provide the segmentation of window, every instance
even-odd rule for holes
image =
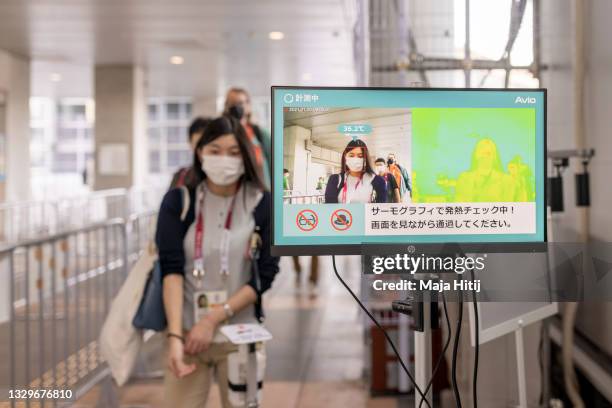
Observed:
[[[172,143],[174,144],[185,143],[187,139],[185,135],[187,133],[183,127],[173,126],[169,126],[167,129],[167,141],[169,144]]]
[[[45,133],[45,129],[43,128],[31,128],[31,142],[34,143],[42,143],[44,140]]]
[[[158,120],[158,115],[159,117],[158,110],[158,106],[154,104],[149,104],[148,107],[148,117],[149,121],[154,121]]]
[[[60,128],[58,132],[58,136],[57,138],[58,142],[69,141],[73,141],[77,139],[77,129],[73,128]]]
[[[150,173],[171,175],[180,167],[186,166],[191,163],[192,155],[187,138],[188,128],[191,121],[192,104],[190,98],[150,98],[148,102],[149,121],[147,130],[149,145],[149,169]]]
[[[74,173],[78,172],[77,165],[78,158],[76,153],[69,153],[55,152],[53,156],[53,171],[57,173]]]
[[[180,167],[183,167],[188,165],[190,161],[190,155],[191,151],[183,149],[184,150],[169,150],[167,153],[167,163],[168,167],[176,169]]]
[[[149,141],[154,144],[156,144],[160,142],[161,134],[160,129],[156,127],[149,127],[148,131]]]
[[[161,170],[160,155],[159,151],[150,151],[149,154],[149,168],[150,172],[155,173],[160,173]]]
[[[86,121],[87,117],[86,116],[86,104],[61,104],[59,110],[60,108],[60,121]]]
[[[176,120],[180,119],[180,105],[177,103],[168,103],[166,106],[166,116],[168,120]]]

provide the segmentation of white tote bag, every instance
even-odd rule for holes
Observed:
[[[134,265],[111,305],[109,313],[103,325],[99,341],[101,354],[109,366],[113,377],[119,386],[124,385],[129,378],[134,366],[143,341],[142,331],[134,328],[132,322],[140,304],[148,277],[157,258],[157,252],[152,244],[149,249],[145,251]]]

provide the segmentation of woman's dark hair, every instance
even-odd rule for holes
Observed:
[[[385,158],[384,160],[382,157],[380,157],[376,159],[375,162],[376,163],[382,163],[386,164]]]
[[[194,189],[206,178],[206,174],[202,169],[202,163],[199,151],[202,147],[212,142],[223,135],[233,134],[237,141],[244,164],[244,174],[241,179],[244,181],[253,183],[262,190],[266,190],[261,173],[261,169],[256,163],[251,144],[244,128],[237,119],[226,116],[222,116],[211,121],[205,129],[203,134],[198,143],[194,152],[193,167],[185,184],[189,188]]]
[[[361,148],[363,153],[365,166],[364,171],[370,174],[375,174],[371,166],[369,157],[369,153],[366,143],[359,139],[354,139],[348,143],[344,150],[342,154],[341,161],[341,172],[344,173],[348,170],[346,163],[346,160],[345,156],[347,152],[356,148]]]

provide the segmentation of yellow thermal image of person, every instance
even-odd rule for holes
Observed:
[[[472,155],[471,166],[470,170],[461,173],[457,180],[455,193],[455,202],[511,202],[516,201],[516,185],[514,179],[509,175],[504,173],[496,144],[490,139],[486,138],[479,141],[476,145]]]
[[[533,188],[533,175],[528,165],[523,162],[521,157],[517,155],[508,163],[507,169],[515,184],[515,192],[514,201],[522,202],[533,201],[535,200],[535,192]]]

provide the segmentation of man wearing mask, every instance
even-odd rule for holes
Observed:
[[[270,168],[271,147],[270,134],[252,122],[252,107],[249,93],[243,88],[234,87],[229,89],[226,95],[224,107],[224,115],[231,116],[239,120],[242,125],[245,129],[248,137],[252,145],[255,158],[257,164],[262,167],[264,182],[269,189],[270,185],[270,179],[271,167]]]
[[[387,202],[396,203],[401,202],[400,194],[398,185],[394,176],[388,171],[387,166],[383,158],[378,158],[375,162],[375,170],[378,175],[384,178],[386,183],[387,191]]]
[[[408,173],[407,169],[401,166],[397,162],[393,153],[390,153],[387,157],[387,163],[389,171],[394,177],[400,189],[400,195],[403,200],[405,199],[407,195],[411,197],[411,188],[410,177]]]

